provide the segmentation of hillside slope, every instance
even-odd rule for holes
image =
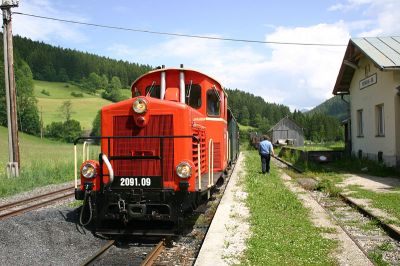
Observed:
[[[38,101],[38,108],[43,118],[44,127],[45,126],[53,122],[63,121],[63,117],[59,109],[65,101],[71,101],[72,105],[72,118],[80,122],[83,130],[91,130],[93,120],[98,112],[103,106],[113,103],[96,95],[87,94],[78,87],[67,83],[61,82],[34,81],[34,90],[35,96]],[[83,97],[75,97],[70,93],[75,93],[75,95],[81,94]]]
[[[347,118],[348,116],[348,111],[349,105],[342,100],[340,96],[334,96],[307,112],[308,114],[319,113],[320,113],[338,118],[341,121]],[[345,100],[349,103],[349,99],[348,96],[345,96]]]

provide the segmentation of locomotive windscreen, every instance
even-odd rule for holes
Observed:
[[[147,136],[173,136],[173,119],[172,115],[151,115],[147,125],[143,128],[136,126],[132,116],[115,116],[113,122],[113,136],[137,136],[138,138],[127,138],[113,139],[112,152],[112,156],[133,156],[137,157],[144,156],[157,156],[162,158],[161,160],[151,159],[133,159],[115,160],[113,164],[115,176],[134,177],[141,177],[162,176],[164,181],[173,181],[173,161],[174,147],[172,138],[140,138]]]

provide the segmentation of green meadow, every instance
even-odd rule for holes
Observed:
[[[73,144],[58,142],[29,135],[19,132],[20,154],[21,158],[20,173],[20,177],[16,178],[7,178],[6,173],[6,165],[8,161],[8,137],[7,128],[0,126],[0,197],[11,195],[23,191],[50,184],[60,183],[74,180],[74,153]],[[95,159],[99,151],[98,146],[92,146],[90,157]],[[82,160],[82,146],[78,145],[78,168]]]
[[[59,82],[34,81],[34,88],[35,96],[38,101],[38,108],[42,115],[44,124],[45,126],[53,122],[63,121],[63,118],[59,109],[63,102],[70,100],[72,104],[72,118],[80,122],[83,130],[91,130],[93,120],[99,110],[106,105],[111,104],[111,102],[102,98],[98,95],[93,95],[85,93],[78,87],[67,83]],[[75,97],[70,93],[82,94],[82,97]],[[128,90],[122,90],[129,92]]]

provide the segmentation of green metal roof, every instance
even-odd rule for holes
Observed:
[[[378,66],[382,69],[393,68],[400,68],[400,37],[376,37],[356,38],[349,40],[356,46],[368,57]]]
[[[354,38],[350,40],[346,50],[338,76],[333,90],[333,94],[348,93],[351,81],[353,77],[354,73],[358,66],[358,62],[360,58],[360,55],[365,56],[371,60],[380,70],[400,70],[400,36],[392,36],[390,37],[376,37]]]

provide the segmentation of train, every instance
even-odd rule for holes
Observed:
[[[145,234],[175,232],[182,228],[184,214],[189,213],[208,200],[215,189],[226,180],[228,170],[234,165],[239,153],[239,131],[237,122],[228,105],[228,95],[220,83],[214,78],[199,71],[184,68],[182,64],[179,68],[159,67],[137,78],[131,85],[132,98],[106,106],[101,109],[101,136],[82,137],[75,140],[75,199],[84,201],[80,216],[80,224],[91,226],[95,232],[134,234],[141,235]],[[86,142],[97,140],[100,144],[100,153],[97,160],[86,159],[78,169],[77,162],[77,144],[83,142],[84,149]],[[154,226],[151,231],[148,226]]]

